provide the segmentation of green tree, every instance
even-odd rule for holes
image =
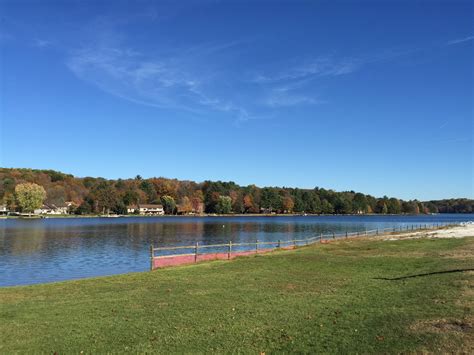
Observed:
[[[329,200],[323,199],[321,203],[321,212],[324,214],[332,214],[334,213],[334,209],[333,205],[328,201]]]
[[[402,213],[411,214],[417,214],[419,213],[419,209],[417,201],[403,201],[401,205],[401,211]]]
[[[176,210],[176,203],[173,197],[166,195],[161,197],[161,203],[162,203],[165,214],[174,214]]]
[[[12,211],[16,210],[17,205],[15,196],[14,192],[8,192],[4,195],[3,200],[4,203],[10,211]]]
[[[399,200],[395,198],[390,198],[387,203],[388,213],[391,214],[400,214],[401,212],[401,205]]]
[[[424,214],[428,212],[428,210],[423,203],[418,201],[417,203],[418,205],[418,213],[420,213]]]
[[[368,209],[368,203],[367,199],[365,195],[361,193],[356,193],[354,196],[352,203],[352,209],[354,213],[367,213]]]
[[[319,196],[316,191],[312,190],[314,191],[310,191],[303,193],[303,198],[305,202],[305,212],[314,213],[312,214],[317,214],[321,213],[322,208],[321,203]]]
[[[158,198],[157,192],[156,191],[153,185],[150,181],[146,180],[142,180],[140,184],[140,189],[145,193],[147,197],[147,201],[150,203],[155,203]]]
[[[216,207],[219,200],[220,196],[225,194],[225,188],[220,180],[216,182],[208,181],[204,181],[202,188],[204,198],[205,210],[208,213],[216,213]]]
[[[45,189],[41,186],[33,183],[25,183],[23,184],[18,184],[15,188],[16,199],[20,208],[24,212],[31,213],[36,209],[42,206],[43,202],[46,198],[46,193]]]
[[[260,207],[267,209],[271,211],[276,211],[281,210],[282,204],[282,199],[278,192],[275,188],[270,188],[266,187],[261,190],[261,198]]]
[[[230,214],[232,211],[232,201],[231,197],[227,196],[221,196],[220,195],[219,200],[216,205],[216,213],[221,214]]]
[[[379,199],[376,204],[374,211],[375,213],[382,214],[387,214],[388,212],[388,208],[386,202],[387,201],[383,199]]]
[[[139,204],[139,194],[137,190],[133,189],[128,189],[130,190],[125,191],[122,198],[123,202],[126,206]]]
[[[335,201],[334,206],[334,210],[336,214],[348,214],[352,212],[352,208],[351,204],[349,200],[343,196],[338,196]]]
[[[117,202],[113,208],[112,209],[113,212],[120,215],[124,215],[128,214],[127,210],[127,206],[122,202],[124,201],[117,201]]]
[[[92,212],[92,208],[91,204],[86,201],[85,201],[75,209],[74,213],[77,215],[82,215],[91,214]]]
[[[305,204],[303,200],[302,194],[302,190],[295,188],[296,189],[292,190],[292,194],[294,202],[294,206],[293,210],[296,212],[304,212],[305,210]]]

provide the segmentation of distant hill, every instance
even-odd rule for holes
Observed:
[[[52,170],[19,169],[0,168],[0,201],[11,210],[18,210],[15,194],[15,185],[30,182],[43,186],[46,191],[46,204],[64,206],[66,202],[73,202],[71,213],[82,214],[92,214],[110,212],[126,214],[128,205],[153,204],[162,204],[167,214],[210,213],[226,214],[291,213],[332,214],[363,214],[367,213],[388,214],[449,213],[472,213],[474,209],[474,200],[466,199],[452,199],[421,202],[416,200],[406,201],[391,197],[375,197],[358,192],[350,191],[338,192],[323,188],[305,189],[282,187],[258,187],[254,185],[240,186],[233,182],[212,181],[196,182],[165,178],[161,177],[145,179],[139,176],[132,179],[110,180],[98,177],[87,177],[79,178],[72,175]]]

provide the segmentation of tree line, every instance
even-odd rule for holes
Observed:
[[[206,181],[200,183],[160,177],[145,179],[138,175],[134,178],[113,180],[101,178],[88,177],[80,178],[52,170],[16,169],[0,168],[0,201],[12,211],[20,211],[26,209],[21,201],[26,199],[20,191],[36,190],[30,187],[18,189],[19,185],[34,184],[44,189],[44,196],[41,191],[42,203],[60,206],[72,201],[71,213],[80,214],[99,214],[108,213],[127,214],[127,207],[131,205],[162,204],[166,214],[210,213],[223,214],[295,213],[320,214],[365,214],[369,213],[382,214],[457,213],[472,213],[474,209],[474,200],[462,199],[431,201],[403,200],[392,197],[376,197],[358,192],[350,191],[338,192],[325,188],[304,189],[284,187],[258,187],[254,185],[240,186],[234,182]]]

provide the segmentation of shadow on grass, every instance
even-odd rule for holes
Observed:
[[[454,273],[463,272],[474,271],[474,268],[468,268],[466,269],[458,269],[442,271],[431,272],[427,273],[404,276],[392,278],[387,278],[383,277],[373,278],[376,280],[387,280],[391,281],[402,280],[412,278],[428,276],[442,274]]]

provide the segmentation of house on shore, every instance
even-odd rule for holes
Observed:
[[[69,206],[65,205],[59,206],[57,206],[53,204],[43,204],[42,207],[34,210],[33,213],[37,215],[43,215],[41,214],[52,215],[64,215],[69,213]]]
[[[0,215],[7,215],[9,211],[6,205],[0,205]]]
[[[138,205],[133,205],[127,206],[127,213],[130,214],[151,215],[164,215],[164,209],[162,205],[158,204],[142,204]]]

